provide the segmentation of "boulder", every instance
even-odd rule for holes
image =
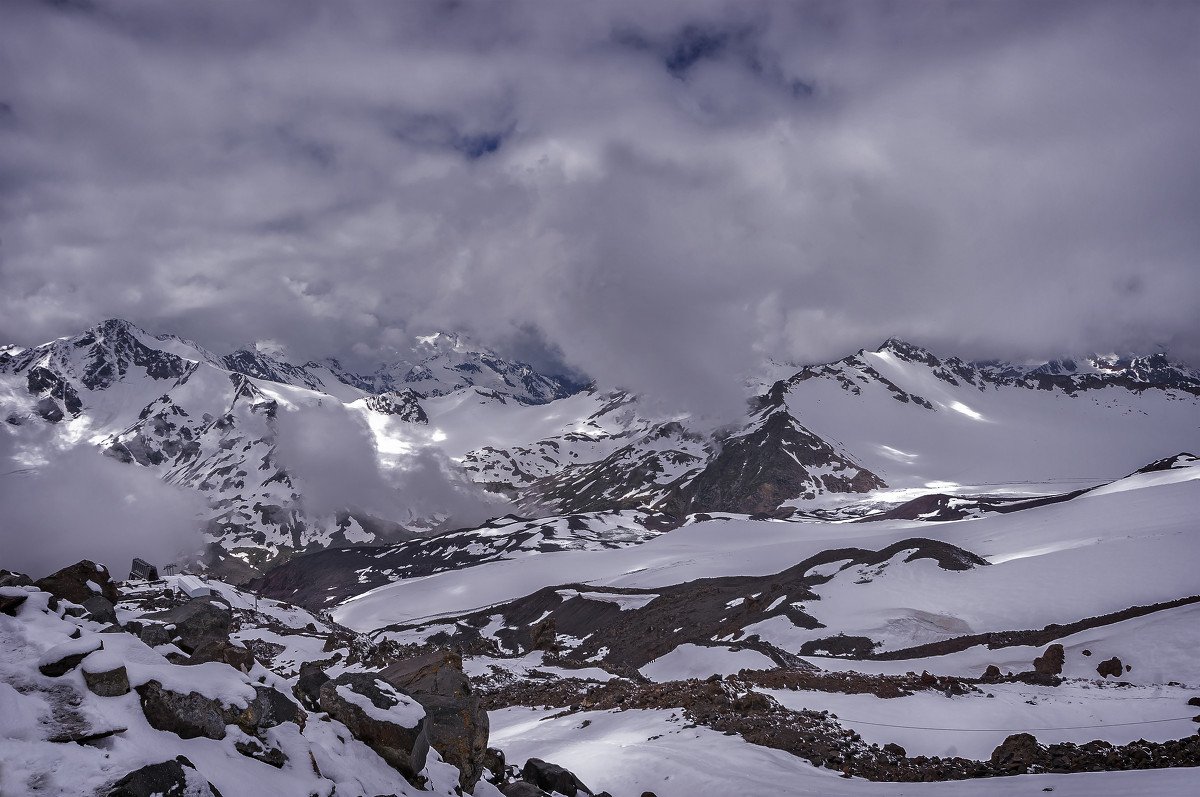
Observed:
[[[506,797],[546,797],[546,793],[533,784],[522,780],[516,780],[498,787],[498,790]]]
[[[124,663],[117,655],[101,649],[89,655],[81,664],[81,669],[87,689],[97,695],[103,697],[116,697],[130,693],[130,684]]]
[[[344,673],[337,678],[328,680],[320,686],[320,709],[345,725],[353,736],[366,744],[377,753],[392,767],[412,781],[424,767],[430,745],[426,728],[425,711],[416,700],[399,692],[381,678],[379,673]]]
[[[209,639],[200,643],[194,650],[186,663],[190,665],[199,664],[212,661],[225,663],[245,673],[249,673],[255,664],[255,660],[252,653],[244,647],[227,639]]]
[[[207,597],[199,597],[166,611],[148,615],[146,619],[175,626],[175,633],[179,638],[179,647],[189,654],[209,640],[224,640],[228,638],[232,621],[231,609],[226,603]]]
[[[1050,645],[1046,650],[1041,657],[1036,658],[1033,663],[1036,672],[1047,675],[1061,675],[1063,664],[1065,660],[1065,652],[1062,644],[1055,643]]]
[[[274,727],[285,722],[292,722],[298,725],[303,729],[305,720],[302,710],[290,699],[273,687],[256,684],[254,686],[261,709],[260,728],[267,728]]]
[[[884,752],[897,757],[902,758],[906,757],[906,749],[897,743],[890,742],[885,744],[884,744],[882,748]]]
[[[93,595],[97,594],[101,595],[114,605],[119,601],[119,594],[107,568],[88,560],[81,561],[34,582],[38,588],[55,596],[82,605]]]
[[[50,677],[60,677],[76,667],[88,656],[102,647],[101,637],[93,634],[86,637],[70,640],[53,647],[46,651],[39,659],[38,668],[43,675]]]
[[[118,623],[113,602],[101,595],[95,595],[82,602],[83,607],[93,620],[103,623],[110,624]]]
[[[992,664],[993,665],[988,665],[983,674],[982,679],[989,680],[996,680],[1002,677],[1001,670],[996,665]]]
[[[13,587],[32,586],[34,582],[28,575],[0,569],[0,588],[5,587]]]
[[[1098,674],[1105,678],[1111,675],[1115,677],[1120,677],[1124,671],[1122,661],[1115,656],[1106,661],[1102,661],[1096,668]]]
[[[301,664],[297,683],[292,692],[305,708],[311,711],[320,711],[320,692],[321,686],[330,679],[320,666],[311,662],[306,662]]]
[[[522,779],[547,792],[556,792],[567,797],[576,797],[581,792],[587,795],[594,794],[573,773],[561,766],[538,759],[532,758],[527,760],[522,772]]]
[[[1019,733],[1008,736],[993,752],[990,759],[993,766],[1025,774],[1029,765],[1035,761],[1041,752],[1040,748],[1035,737],[1027,733]]]
[[[226,707],[218,700],[208,698],[198,692],[180,693],[164,689],[158,681],[152,680],[136,689],[140,698],[142,710],[149,724],[156,729],[172,732],[185,739],[202,737],[219,740],[226,736],[226,725],[234,724],[251,735],[256,731],[262,715],[262,708],[257,697],[249,702],[246,707]]]
[[[137,632],[137,636],[142,642],[151,647],[169,643],[171,639],[171,634],[164,625],[152,623],[148,623],[143,625]]]
[[[504,752],[500,749],[490,747],[486,749],[483,765],[491,773],[490,783],[499,784],[505,782],[507,774],[507,767]]]
[[[174,759],[155,764],[151,764],[129,773],[118,781],[107,794],[107,797],[151,797],[155,795],[163,797],[221,797],[220,792],[203,778],[188,759],[183,756],[179,756]]]
[[[483,774],[489,734],[489,718],[463,669],[461,657],[450,651],[436,652],[394,663],[380,673],[381,677],[393,686],[416,699],[426,711],[426,725],[430,744],[446,761],[460,770],[460,788],[470,792]]]
[[[6,615],[15,617],[20,606],[24,604],[28,597],[27,593],[14,591],[10,593],[0,593],[0,612]]]

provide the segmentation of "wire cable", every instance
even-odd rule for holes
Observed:
[[[1192,717],[1181,717],[1129,722],[1057,727],[1027,728],[943,728],[892,724],[849,719],[837,714],[836,719],[840,722],[846,724],[855,724],[902,729],[955,732],[1004,732],[1009,733],[1018,732],[1054,731],[1103,728],[1141,725],[1191,720]]]

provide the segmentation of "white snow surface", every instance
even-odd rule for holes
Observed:
[[[334,620],[363,632],[388,625],[468,612],[508,601],[548,586],[575,582],[597,587],[637,587],[651,589],[705,577],[774,574],[825,549],[853,546],[876,550],[911,536],[943,540],[985,557],[993,565],[964,571],[943,571],[930,560],[891,565],[876,577],[849,568],[816,589],[823,599],[808,606],[819,620],[846,633],[865,632],[892,647],[911,646],[934,637],[1044,626],[1200,593],[1200,572],[1195,567],[1195,519],[1200,511],[1200,466],[1175,471],[1168,484],[1142,474],[1127,479],[1128,488],[1014,513],[948,523],[897,521],[851,524],[813,522],[787,523],[724,519],[687,525],[638,546],[611,550],[555,553],[502,561],[392,583],[352,599],[333,609]],[[805,641],[796,635],[784,648]]]
[[[773,660],[760,652],[748,649],[735,650],[720,646],[703,646],[688,643],[678,646],[668,653],[639,668],[642,674],[654,681],[661,682],[694,678],[704,679],[714,674],[723,676],[736,673],[742,669],[771,669],[776,666]]]
[[[1133,794],[1194,795],[1196,771],[1179,769],[1061,775],[1035,775],[922,784],[901,784],[842,779],[837,772],[815,767],[787,753],[755,745],[704,727],[690,727],[680,712],[637,710],[578,713],[555,719],[552,710],[511,708],[490,712],[492,744],[504,749],[509,761],[521,761],[535,756],[571,769],[590,789],[624,795],[651,791],[659,797],[693,797],[697,795],[742,795],[746,797],[785,797],[806,795],[833,797],[840,795],[895,797],[1009,797],[1013,795],[1039,795],[1046,789],[1071,797],[1126,797]]]
[[[343,685],[336,687],[338,694],[344,699],[360,708],[371,718],[381,722],[387,722],[405,728],[415,728],[425,716],[425,712],[421,705],[411,698],[398,692],[383,680],[376,680],[376,684],[384,694],[394,699],[395,703],[387,708],[379,708],[368,698]]]

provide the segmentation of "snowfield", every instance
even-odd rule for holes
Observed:
[[[554,719],[548,710],[514,708],[492,713],[492,740],[514,760],[536,755],[570,768],[591,788],[603,788],[615,795],[637,795],[649,790],[660,797],[691,797],[702,794],[734,794],[749,797],[831,796],[840,795],[895,797],[1002,797],[1040,794],[1047,789],[1073,797],[1127,797],[1132,794],[1193,795],[1197,772],[1187,769],[1057,775],[1023,775],[1018,777],[918,784],[869,782],[859,779],[844,780],[834,771],[816,768],[785,753],[762,747],[701,727],[689,727],[677,711],[644,711],[590,712]]]

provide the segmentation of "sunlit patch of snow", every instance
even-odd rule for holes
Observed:
[[[974,420],[981,421],[988,420],[980,413],[963,403],[958,401],[951,401],[947,406],[951,409]]]
[[[1090,546],[1101,542],[1101,538],[1093,537],[1081,539],[1065,540],[1015,551],[1011,551],[986,557],[991,564],[997,564],[1025,558],[1040,556],[1065,550]]]
[[[905,452],[887,445],[880,444],[877,449],[886,457],[901,462],[910,463],[918,459],[919,455]]]

